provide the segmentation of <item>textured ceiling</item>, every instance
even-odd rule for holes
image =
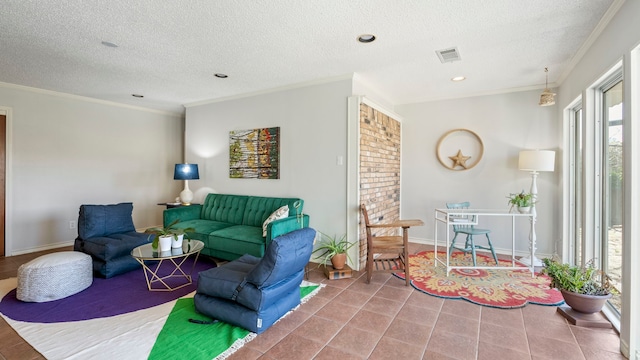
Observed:
[[[549,83],[557,81],[572,64],[573,59],[615,0],[314,0],[238,0],[234,1],[188,0],[159,1],[155,0],[3,0],[0,21],[0,81],[146,107],[183,113],[183,104],[234,96],[323,79],[357,74],[395,104],[467,96],[532,87],[544,87],[544,68],[549,67]],[[456,46],[463,60],[442,65],[434,51]],[[375,33],[377,41],[367,44],[357,43],[357,35]],[[468,79],[456,84],[449,79],[462,74]],[[213,73],[226,73],[230,78],[218,80]],[[118,48],[103,46],[101,41],[116,43]],[[143,99],[132,98],[133,93],[145,95]]]

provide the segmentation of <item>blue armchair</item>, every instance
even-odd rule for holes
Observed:
[[[300,285],[303,279],[305,267],[310,259],[316,232],[313,228],[303,228],[275,238],[268,246],[264,258],[258,258],[247,254],[220,267],[213,268],[199,273],[197,290],[194,299],[195,308],[199,312],[210,317],[251,331],[259,334],[266,330],[281,317],[300,303]]]

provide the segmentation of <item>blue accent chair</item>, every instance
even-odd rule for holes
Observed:
[[[316,231],[311,228],[303,228],[275,238],[268,246],[264,258],[258,258],[248,254],[226,264],[199,273],[197,290],[194,300],[196,310],[207,316],[248,330],[259,334],[263,332],[290,310],[300,304],[300,287],[305,271],[305,267],[310,260]]]
[[[94,274],[99,277],[108,278],[142,267],[131,255],[131,251],[136,247],[151,242],[154,236],[148,234],[136,232],[132,218],[133,203],[120,203],[107,205],[81,205],[79,211],[78,224],[78,235],[74,243],[74,250],[91,255],[92,259]]]
[[[490,250],[497,265],[498,261],[497,257],[489,236],[490,231],[492,230],[476,228],[475,225],[466,225],[462,223],[458,225],[453,225],[453,230],[455,234],[453,239],[451,242],[449,250],[449,257],[455,249],[468,253],[472,253],[473,261],[473,265],[476,266],[476,249]],[[461,203],[447,203],[446,205],[448,209],[468,209],[470,206],[470,202],[463,202]],[[474,240],[474,235],[485,235],[488,243],[488,246],[477,245]],[[456,237],[460,234],[466,235],[466,239],[464,247],[455,246]],[[475,215],[463,219],[471,223],[475,223],[476,219]]]

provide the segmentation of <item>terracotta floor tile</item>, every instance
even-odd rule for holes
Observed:
[[[494,345],[526,353],[528,354],[528,340],[524,329],[518,329],[506,326],[502,326],[483,322],[480,325],[480,336],[479,334],[480,344],[485,343],[489,345]]]
[[[337,295],[334,300],[345,304],[357,307],[362,307],[372,296],[372,294],[362,293],[353,290],[349,287]]]
[[[460,360],[456,358],[432,351],[428,349],[427,350],[422,359],[425,360]]]
[[[459,336],[455,333],[444,331],[440,331],[436,328],[433,332],[429,340],[426,350],[429,352],[433,352],[445,355],[454,359],[461,360],[475,360],[477,351],[477,338],[471,338],[463,336]]]
[[[345,289],[337,287],[336,287],[330,284],[326,284],[322,289],[323,290],[319,291],[316,297],[321,297],[325,298],[332,299]]]
[[[503,326],[512,327],[524,330],[524,324],[523,315],[521,309],[502,309],[486,307],[483,307],[481,311],[481,321],[484,323],[489,323],[498,325]]]
[[[326,345],[314,359],[315,360],[363,360],[368,358],[365,356],[360,356],[343,351]]]
[[[401,309],[396,316],[396,319],[404,320],[423,325],[429,326],[433,326],[437,319],[439,314],[437,311],[426,309],[406,303]]]
[[[266,352],[265,355],[280,360],[289,360],[312,359],[321,349],[325,345],[293,334],[286,337]]]
[[[279,329],[275,327],[271,327],[261,334],[257,336],[251,341],[246,344],[245,347],[249,347],[254,349],[262,353],[265,353],[272,347],[289,334],[289,332],[284,329]]]
[[[359,356],[367,358],[373,350],[381,337],[382,336],[348,325],[346,325],[329,343],[328,345],[334,348]]]
[[[325,344],[331,340],[339,331],[344,326],[343,323],[333,321],[316,316],[312,316],[294,331],[293,334],[312,340]]]
[[[331,299],[325,297],[315,296],[314,297],[305,302],[306,303],[301,304],[300,308],[305,311],[309,313],[315,313],[331,301]],[[323,288],[322,290],[319,292],[322,292]]]
[[[393,319],[393,317],[382,314],[376,313],[366,310],[360,310],[349,322],[349,326],[351,326],[377,334],[381,336],[386,331]]]
[[[452,300],[450,301],[445,301],[442,307],[441,312],[455,315],[465,317],[479,321],[481,312],[482,306],[470,303],[464,300]]]
[[[377,284],[373,283],[367,284],[363,280],[359,280],[353,283],[347,288],[348,290],[355,291],[362,294],[367,294],[372,296],[384,285],[382,284]]]
[[[409,343],[425,344],[429,338],[433,329],[431,326],[416,324],[415,322],[411,322],[404,320],[396,319],[390,325],[384,335],[386,337],[392,338]]]
[[[398,288],[389,286],[384,286],[376,292],[375,296],[397,301],[405,302],[409,296],[414,292],[413,288],[402,287]]]
[[[292,331],[303,323],[310,317],[312,316],[312,313],[306,312],[307,311],[298,310],[294,311],[287,314],[273,325],[279,328],[284,329],[290,332]]]
[[[414,345],[386,336],[384,336],[378,343],[375,348],[369,359],[372,360],[405,359],[420,359],[422,356],[424,351],[423,346]]]
[[[584,357],[580,348],[576,343],[571,343],[552,338],[529,334],[528,337],[530,352],[532,359],[550,359],[573,360],[583,360]]]
[[[619,352],[620,346],[619,335],[612,329],[604,329],[580,327],[571,325],[569,326],[579,345],[583,348],[591,348],[615,353]]]
[[[466,337],[475,341],[478,339],[479,329],[479,321],[451,314],[441,313],[437,320],[434,328],[434,332],[442,333],[445,332],[452,334],[456,334],[457,337]]]
[[[227,359],[230,360],[253,360],[258,359],[264,354],[254,349],[247,346],[244,346],[234,353],[230,355]]]
[[[602,350],[591,348],[587,348],[581,347],[586,360],[626,360],[620,351],[614,352],[610,352]]]
[[[445,301],[444,299],[422,293],[418,291],[414,291],[409,297],[406,302],[408,304],[420,307],[421,308],[438,311],[439,312],[442,308]]]
[[[363,307],[363,309],[377,313],[384,313],[391,316],[395,316],[400,309],[403,305],[403,302],[395,301],[375,296],[374,295]]]
[[[529,360],[532,358],[528,352],[522,352],[510,347],[503,347],[485,342],[481,340],[478,349],[478,355],[477,360],[495,360],[499,359],[520,360]],[[504,345],[509,345],[506,341]]]
[[[532,304],[528,304],[528,305],[522,308],[521,309],[525,323],[528,321],[539,319],[545,319],[545,321],[554,321],[563,323],[567,324],[565,318],[557,312],[557,307],[553,306],[545,306]]]
[[[546,318],[542,317],[535,320],[525,320],[525,330],[528,336],[533,335],[562,341],[576,344],[576,340],[567,323],[563,323],[551,321],[545,321]]]
[[[336,321],[343,323],[347,322],[359,311],[358,307],[349,306],[337,301],[332,300],[322,308],[315,313],[315,315],[331,320]]]

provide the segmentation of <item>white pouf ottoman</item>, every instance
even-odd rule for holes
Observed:
[[[93,280],[92,259],[90,255],[81,252],[71,251],[64,251],[43,255],[20,266],[17,275],[17,299],[26,302],[44,302],[56,300],[78,293],[91,285]]]

